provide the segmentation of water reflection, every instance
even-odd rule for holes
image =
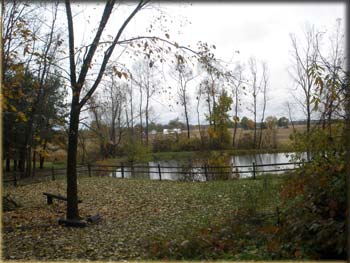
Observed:
[[[219,178],[223,179],[227,178],[231,179],[236,178],[245,178],[253,176],[253,163],[258,166],[255,167],[256,175],[267,173],[282,173],[285,171],[274,171],[274,170],[295,168],[295,164],[288,164],[291,160],[291,153],[275,153],[271,154],[239,155],[229,157],[223,164],[218,166],[217,161],[210,161],[206,163],[202,161],[192,161],[184,165],[175,160],[168,161],[152,162],[133,165],[133,168],[129,167],[119,168],[109,176],[116,178],[134,178],[141,179],[183,181],[205,181]],[[283,165],[267,166],[260,166],[259,165],[274,164],[278,164],[283,162]],[[225,168],[221,168],[220,166],[226,166]]]

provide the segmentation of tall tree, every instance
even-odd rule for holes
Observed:
[[[145,132],[146,144],[148,147],[149,137],[149,131],[150,109],[150,100],[155,94],[158,87],[159,89],[159,81],[157,78],[157,74],[159,74],[159,71],[156,65],[148,57],[144,60],[139,62],[135,65],[133,75],[132,73],[134,83],[139,87],[140,97],[140,103],[139,110],[140,118],[141,140],[142,142],[143,134],[143,128],[142,126],[143,122],[142,117],[143,111],[145,114]],[[143,94],[145,95],[145,106],[144,111],[142,106]]]
[[[315,85],[313,77],[309,73],[311,66],[316,63],[319,56],[317,45],[319,44],[319,38],[320,36],[316,30],[313,26],[309,25],[305,27],[304,36],[304,44],[298,41],[295,35],[291,35],[291,40],[292,44],[294,65],[293,70],[291,74],[296,84],[296,89],[301,92],[294,96],[301,106],[304,112],[306,119],[306,131],[308,137],[311,131],[311,122],[312,114],[314,110],[314,103],[313,99],[315,92]],[[308,149],[307,152],[307,159],[310,160],[310,154]],[[302,99],[298,98],[302,95]]]
[[[268,79],[268,73],[267,64],[268,63],[264,62],[262,64],[262,75],[261,82],[260,87],[261,85],[261,91],[263,95],[263,103],[262,101],[263,106],[261,119],[260,123],[259,142],[259,148],[262,148],[262,135],[263,125],[267,103],[267,97]]]
[[[21,124],[15,122],[6,121],[5,131],[17,130],[15,132],[21,131],[20,139],[15,147],[17,153],[14,158],[19,158],[19,168],[23,172],[29,177],[31,170],[31,156],[35,157],[36,153],[35,148],[46,141],[42,137],[39,141],[36,139],[40,133],[40,130],[51,125],[47,124],[51,117],[48,115],[53,112],[49,110],[44,111],[43,108],[49,106],[56,110],[54,101],[49,97],[54,95],[53,89],[60,89],[60,86],[54,85],[55,81],[54,76],[60,78],[54,66],[62,41],[60,38],[59,29],[57,22],[57,3],[51,4],[52,10],[47,10],[45,4],[38,3],[33,7],[24,2],[13,1],[2,5],[5,14],[3,18],[3,24],[5,29],[3,33],[3,67],[4,95],[5,99],[4,108],[4,118],[11,118],[16,115],[21,118]],[[38,13],[42,12],[45,10],[46,23],[39,19]],[[5,152],[8,147],[8,143],[5,143]],[[51,104],[47,104],[47,100],[51,100]],[[22,127],[15,127],[19,124]],[[17,101],[14,100],[18,97]]]
[[[188,95],[188,83],[196,77],[193,74],[193,72],[185,62],[182,56],[177,54],[176,59],[175,70],[175,74],[174,78],[177,80],[178,84],[177,94],[180,101],[181,106],[183,107],[185,118],[187,129],[187,136],[189,140],[190,138],[190,132],[189,115],[189,111],[190,99]]]
[[[316,42],[316,47],[318,51],[321,62],[319,63],[322,68],[322,73],[319,79],[324,78],[323,87],[320,87],[319,94],[320,103],[321,119],[323,130],[327,127],[329,136],[332,137],[332,118],[340,118],[339,114],[342,110],[342,102],[345,96],[345,92],[341,84],[344,78],[345,58],[344,48],[345,42],[345,37],[342,25],[341,20],[337,19],[335,26],[329,37],[329,48],[328,46],[326,56],[322,50],[322,45]],[[316,86],[321,82],[317,82]],[[312,72],[313,68],[309,71]]]
[[[67,163],[67,212],[66,219],[69,221],[73,220],[74,221],[79,220],[77,182],[77,173],[76,169],[77,159],[77,150],[79,126],[79,118],[81,109],[91,97],[100,83],[105,71],[107,65],[120,38],[128,24],[143,7],[145,7],[148,1],[140,1],[133,10],[127,17],[117,31],[114,38],[105,50],[100,67],[91,87],[87,89],[86,93],[80,98],[83,87],[85,87],[86,78],[89,70],[92,65],[98,47],[101,41],[101,36],[109,19],[116,1],[112,0],[107,1],[95,35],[90,45],[86,48],[87,52],[80,66],[80,70],[77,71],[75,56],[75,44],[73,16],[72,14],[70,1],[66,0],[65,2],[68,27],[70,71],[70,86],[72,91],[70,115],[69,120],[69,133]]]
[[[252,110],[254,121],[254,128],[253,147],[256,148],[257,146],[257,98],[258,94],[260,91],[260,86],[258,85],[257,68],[257,62],[255,58],[251,57],[248,63],[249,63],[250,71],[252,79],[251,88],[251,92],[253,99],[252,108],[251,112]]]
[[[233,72],[229,72],[228,74],[228,78],[231,85],[232,83],[232,88],[231,90],[232,96],[234,99],[234,114],[233,119],[234,125],[232,139],[232,144],[233,148],[235,146],[237,130],[238,125],[239,121],[240,121],[238,115],[240,102],[240,98],[241,92],[246,88],[242,85],[244,84],[243,75],[243,67],[241,64],[237,64]]]
[[[229,141],[228,124],[230,120],[230,115],[229,117],[228,111],[231,110],[232,98],[228,96],[227,92],[223,89],[220,94],[217,105],[216,106],[211,117],[215,120],[212,121],[215,122],[216,126],[214,127],[209,127],[208,133],[213,139],[214,145],[220,149],[225,148]]]

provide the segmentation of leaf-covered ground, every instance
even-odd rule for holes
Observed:
[[[65,202],[54,200],[54,205],[47,205],[43,192],[49,192],[65,195],[66,184],[64,180],[47,182],[14,188],[15,187],[4,188],[4,195],[8,194],[22,206],[14,211],[3,212],[3,258],[15,260],[114,260],[136,260],[148,258],[148,252],[146,248],[149,241],[155,239],[166,240],[173,239],[184,240],[189,233],[221,218],[230,216],[233,210],[242,206],[255,206],[259,209],[274,207],[277,197],[278,180],[272,180],[264,185],[263,180],[247,180],[223,181],[199,183],[161,181],[117,179],[106,177],[81,177],[79,181],[79,197],[84,202],[79,204],[80,216],[85,217],[99,212],[103,219],[99,224],[92,224],[82,229],[59,226],[57,222],[59,218],[64,218],[66,206]]]

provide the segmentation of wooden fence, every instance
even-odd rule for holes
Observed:
[[[191,179],[196,176],[202,178],[202,181],[207,181],[226,178],[237,178],[242,175],[249,174],[252,179],[256,179],[259,174],[264,173],[272,173],[292,171],[306,163],[302,162],[286,163],[264,164],[257,164],[254,162],[250,165],[232,166],[211,166],[207,164],[200,166],[162,166],[158,163],[157,165],[138,165],[130,164],[126,165],[122,163],[118,165],[106,165],[90,164],[81,166],[77,166],[77,170],[78,176],[85,175],[91,176],[102,175],[109,175],[117,177],[116,173],[120,174],[120,178],[127,178],[126,174],[128,173],[133,176],[139,174],[147,175],[149,179],[151,175],[157,175],[158,180],[164,180],[164,174],[182,176],[182,180]],[[44,175],[28,178],[21,177],[19,172],[13,172],[12,176],[3,176],[3,184],[10,184],[17,186],[20,182],[23,184],[54,180],[58,177],[62,177],[66,176],[66,168],[56,168],[52,167],[51,170],[47,170]],[[284,168],[280,166],[289,166]],[[267,166],[270,169],[266,169]],[[165,172],[164,169],[168,169]]]
[[[216,175],[230,175],[247,174],[251,174],[253,179],[255,179],[259,173],[271,173],[292,171],[298,168],[299,166],[305,164],[302,162],[286,163],[264,164],[255,164],[254,161],[251,165],[233,166],[209,166],[207,163],[203,166],[162,166],[158,163],[157,165],[134,165],[130,164],[126,165],[125,164],[115,165],[104,165],[88,164],[88,170],[89,176],[98,173],[113,173],[117,172],[121,174],[120,178],[125,178],[126,171],[132,172],[132,174],[158,174],[159,181],[163,179],[162,175],[166,174],[189,175],[204,175],[207,182]],[[294,166],[290,167],[282,168],[279,166]],[[272,167],[272,169],[265,169],[266,167]],[[162,171],[162,169],[168,169],[166,172]],[[260,169],[260,168],[264,167],[264,170]]]

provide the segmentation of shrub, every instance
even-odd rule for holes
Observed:
[[[249,133],[244,133],[246,134],[242,134],[244,135],[238,139],[237,146],[240,149],[252,149],[254,147],[253,142],[253,138],[251,134]]]
[[[221,219],[221,222],[207,226],[195,231],[185,240],[172,240],[166,241],[160,240],[156,240],[150,243],[147,248],[152,259],[182,260],[186,259],[195,260],[263,260],[276,259],[275,255],[269,247],[273,248],[274,244],[270,242],[271,238],[279,229],[272,224],[268,222],[263,226],[256,221],[262,222],[265,221],[249,209],[240,208],[233,212],[233,217],[229,219]]]
[[[328,259],[345,259],[346,253],[346,236],[345,232],[346,204],[346,177],[345,173],[344,162],[337,159],[321,158],[307,165],[300,169],[296,175],[286,183],[281,194],[284,201],[284,217],[280,235],[283,245],[281,249],[297,258]]]
[[[128,141],[121,146],[120,150],[122,154],[122,156],[126,157],[126,161],[131,162],[139,161],[143,161],[147,160],[147,153],[149,152],[149,148],[148,150],[147,146],[141,144],[139,140],[129,139]]]
[[[154,152],[164,152],[171,151],[174,143],[175,143],[175,140],[173,138],[169,137],[164,137],[164,138],[157,136],[154,140],[152,144],[153,153]]]

